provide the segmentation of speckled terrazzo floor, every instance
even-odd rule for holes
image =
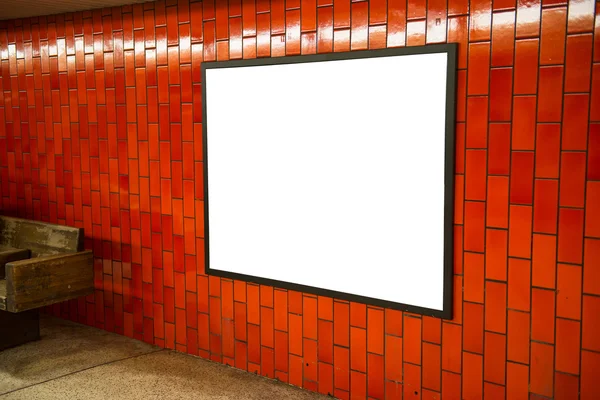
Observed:
[[[53,399],[76,400],[117,399],[130,400],[169,399],[222,400],[287,399],[294,400],[325,399],[326,397],[314,394],[202,359],[161,349],[118,335],[51,317],[42,317],[42,340],[0,352],[0,400],[44,400]]]

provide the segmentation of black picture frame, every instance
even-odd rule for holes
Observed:
[[[338,299],[445,319],[453,319],[453,300],[454,290],[453,286],[454,243],[453,238],[454,232],[453,221],[454,213],[455,127],[457,64],[457,43],[445,43],[429,45],[319,54],[238,60],[206,62],[201,63],[202,91],[202,117],[204,200],[204,228],[205,272],[209,275],[238,280]],[[399,303],[321,288],[231,272],[210,269],[210,258],[209,183],[208,179],[209,153],[207,142],[207,131],[208,127],[206,89],[207,84],[206,73],[207,69],[245,67],[318,62],[381,57],[428,54],[433,53],[447,53],[447,59],[445,140],[444,236],[443,309],[439,310]]]

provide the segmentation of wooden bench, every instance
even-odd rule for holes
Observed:
[[[29,220],[0,216],[0,350],[38,339],[39,335],[39,308],[94,293],[93,270],[93,252],[83,250],[83,229]]]

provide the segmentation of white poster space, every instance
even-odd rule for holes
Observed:
[[[444,286],[444,204],[447,53],[433,53],[331,61],[225,68],[207,68],[206,73],[206,116],[209,242],[210,269],[303,285],[435,310],[443,310]]]

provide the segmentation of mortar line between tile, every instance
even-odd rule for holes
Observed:
[[[36,383],[12,390],[4,393],[0,393],[0,399],[10,394],[39,385],[40,385],[59,379],[76,374],[99,367],[108,365],[131,359],[149,355],[165,351],[165,349],[160,349],[142,354],[139,354],[107,362],[89,367],[76,371],[59,376]]]

